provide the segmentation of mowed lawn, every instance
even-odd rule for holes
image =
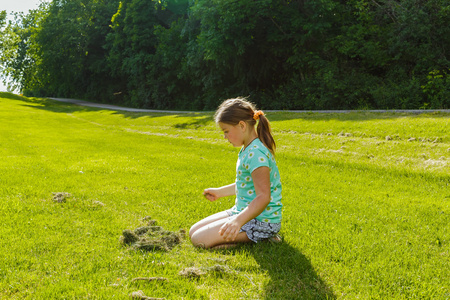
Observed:
[[[199,219],[233,206],[233,197],[211,203],[202,197],[202,189],[233,183],[238,149],[228,143],[212,120],[212,113],[169,114],[110,111],[0,93],[0,299],[131,299],[130,294],[140,290],[149,297],[172,299],[450,299],[450,113],[407,114],[358,112],[342,114],[268,113],[277,143],[277,159],[283,183],[283,243],[247,245],[232,250],[210,251],[193,248],[188,237],[169,251],[145,251],[123,246],[119,240],[123,230],[144,226],[148,215],[167,231],[186,230]],[[72,194],[63,204],[52,200],[54,191]],[[198,278],[179,275],[186,267],[199,270]],[[139,277],[161,277],[167,280],[132,281]]]

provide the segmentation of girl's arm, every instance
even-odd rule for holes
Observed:
[[[204,190],[203,195],[210,201],[214,201],[218,199],[223,197],[235,195],[235,190],[236,186],[235,183],[230,184],[219,188],[209,188]]]
[[[270,169],[267,167],[260,167],[251,173],[255,189],[256,196],[248,206],[240,213],[233,219],[223,225],[219,231],[219,234],[223,236],[225,240],[233,241],[236,237],[240,229],[244,224],[260,215],[264,210],[270,202],[271,191],[270,184]]]

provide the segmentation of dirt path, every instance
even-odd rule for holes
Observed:
[[[95,103],[82,100],[75,99],[61,98],[47,98],[49,99],[58,101],[63,102],[70,103],[82,106],[101,108],[112,110],[126,111],[131,112],[138,112],[161,113],[181,114],[190,113],[196,113],[191,111],[183,111],[161,110],[142,109],[125,107],[118,106],[114,105],[106,104]],[[396,109],[392,110],[362,110],[365,112],[384,113],[388,112],[395,113],[413,113],[417,114],[421,113],[440,112],[450,113],[450,109],[426,110],[411,110]],[[354,110],[291,110],[288,112],[302,113],[348,113],[356,111]],[[286,110],[264,110],[267,112],[287,112]]]

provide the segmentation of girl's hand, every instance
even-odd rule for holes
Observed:
[[[219,233],[223,238],[224,240],[229,241],[234,241],[239,233],[242,226],[237,220],[237,218],[234,218],[223,224],[219,231]]]
[[[203,196],[204,194],[205,198],[212,202],[218,200],[216,199],[220,198],[218,194],[216,189],[212,188],[208,188],[203,191]]]

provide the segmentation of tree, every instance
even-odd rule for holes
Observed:
[[[27,95],[38,95],[89,98],[139,107],[201,110],[214,108],[225,98],[237,96],[250,96],[253,101],[266,109],[324,109],[449,107],[448,86],[450,67],[448,59],[448,47],[450,43],[450,8],[445,0],[322,0],[318,1],[308,0],[122,0],[56,0],[27,15],[17,15],[15,21],[6,27],[2,34],[0,59],[3,77],[9,76]],[[4,25],[4,12],[0,16],[0,25]]]
[[[104,49],[106,35],[110,29],[109,20],[118,5],[118,1],[110,1],[94,0],[90,1],[82,0],[65,1],[61,0],[54,0],[50,5],[47,16],[40,26],[40,30],[36,37],[36,43],[40,45],[39,52],[42,61],[40,77],[44,79],[47,95],[74,97],[94,97],[107,98],[112,95],[111,84],[108,84],[110,71],[106,62],[106,53]]]
[[[1,53],[0,57],[1,75],[4,81],[9,80],[8,85],[9,89],[14,90],[16,89],[23,90],[39,84],[40,78],[36,74],[40,63],[40,59],[37,53],[38,46],[34,41],[34,37],[38,29],[39,24],[45,16],[46,4],[42,3],[39,9],[35,10],[30,10],[28,14],[18,13],[14,14],[14,20],[10,22],[2,32],[0,44]],[[1,23],[4,27],[4,18]],[[6,17],[6,13],[1,14]]]
[[[108,57],[108,61],[113,74],[123,77],[126,84],[121,86],[129,100],[133,105],[144,107],[151,106],[150,90],[147,84],[147,79],[148,73],[156,47],[156,39],[154,35],[154,27],[159,24],[156,16],[158,8],[154,1],[138,0],[127,0],[121,2],[117,11],[112,20],[112,26],[113,30],[107,39],[109,52]]]

